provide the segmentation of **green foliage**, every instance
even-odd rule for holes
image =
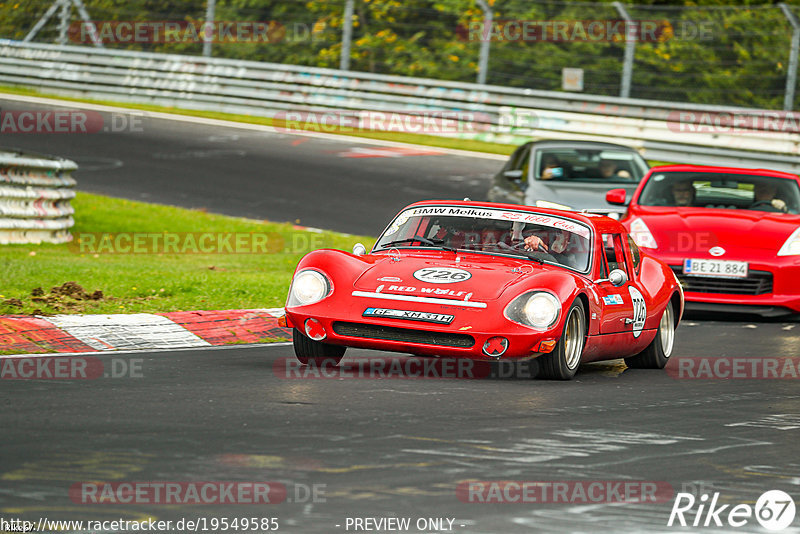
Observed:
[[[724,0],[640,0],[626,7],[634,20],[657,22],[659,29],[657,40],[636,43],[632,97],[773,108],[782,107],[792,28],[776,4],[762,4],[763,0],[742,0],[735,6]],[[351,69],[357,71],[475,82],[481,41],[469,29],[484,19],[476,0],[355,0]],[[269,42],[231,42],[214,44],[214,56],[334,68],[339,66],[345,0],[217,0],[216,20],[263,22],[269,25]],[[561,90],[562,68],[583,68],[585,93],[619,95],[625,42],[618,37],[598,40],[492,40],[487,81],[491,84],[547,90]],[[622,18],[610,3],[544,0],[489,0],[496,21],[614,21]],[[204,21],[206,0],[84,0],[93,19],[101,21]],[[0,36],[21,40],[53,0],[0,1]],[[109,46],[199,55],[203,45],[196,42],[117,44]],[[58,36],[56,16],[36,40],[50,43]],[[788,2],[799,15],[799,0]]]

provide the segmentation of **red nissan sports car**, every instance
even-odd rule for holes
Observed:
[[[706,311],[729,311],[753,313],[765,316],[778,316],[800,312],[800,184],[796,175],[771,170],[675,165],[652,168],[634,193],[622,222],[634,238],[639,247],[668,264],[682,282],[688,308]],[[612,190],[606,196],[610,203],[626,204],[624,190]]]
[[[326,359],[338,363],[348,346],[432,356],[491,361],[539,358],[540,377],[570,380],[581,362],[625,357],[630,367],[663,368],[672,352],[675,331],[683,311],[683,297],[679,283],[668,266],[640,251],[619,222],[603,216],[532,207],[481,202],[425,201],[408,206],[392,220],[369,254],[360,244],[350,253],[337,250],[317,250],[306,255],[296,267],[286,306],[285,325],[294,328],[294,350],[300,362],[321,365]],[[524,241],[533,235],[543,242],[534,250]]]

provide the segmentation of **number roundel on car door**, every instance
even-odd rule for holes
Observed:
[[[421,281],[429,283],[442,284],[461,282],[465,281],[471,278],[471,273],[462,269],[446,267],[422,268],[413,273],[414,278]]]
[[[637,339],[642,332],[647,316],[646,303],[644,297],[638,289],[632,286],[629,286],[629,291],[633,304],[633,324],[632,329],[634,337]]]

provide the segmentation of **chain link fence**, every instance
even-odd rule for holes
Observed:
[[[176,0],[167,4],[141,0],[56,0],[64,3],[32,39],[36,42],[65,42],[93,46],[75,5],[84,4],[105,47],[187,54],[203,54],[208,1],[214,6],[214,36],[208,48],[212,56],[310,66],[338,68],[342,63],[346,3],[352,4],[352,38],[346,63],[354,71],[476,82],[483,68],[487,84],[554,91],[567,90],[591,94],[707,104],[778,109],[799,109],[791,66],[797,60],[791,51],[800,45],[799,0],[782,5],[648,5],[542,0],[349,0],[307,1],[246,0]],[[54,0],[28,0],[23,3],[0,3],[0,38],[24,40]],[[480,47],[488,48],[488,64],[481,65]],[[492,24],[485,24],[487,14],[481,5],[491,10]],[[622,91],[627,81],[629,92]]]

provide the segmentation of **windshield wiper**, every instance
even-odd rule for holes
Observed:
[[[413,242],[417,241],[427,246],[437,247],[452,252],[457,253],[457,249],[450,247],[444,245],[444,241],[440,240],[435,241],[416,234],[414,237],[397,240],[382,244],[380,248],[387,248],[396,245]]]

